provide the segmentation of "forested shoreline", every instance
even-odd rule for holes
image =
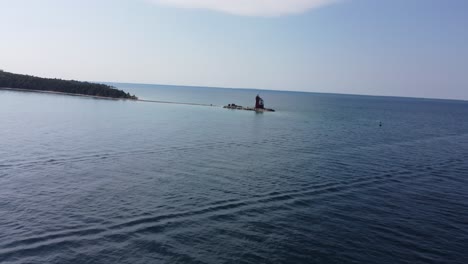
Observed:
[[[18,74],[7,72],[0,70],[0,88],[12,88],[35,91],[44,91],[66,93],[91,96],[103,97],[121,99],[130,99],[134,100],[139,99],[134,95],[132,95],[109,85],[71,80],[67,80],[37,77],[28,75]]]

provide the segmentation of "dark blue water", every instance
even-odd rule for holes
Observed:
[[[0,91],[0,263],[468,263],[468,102],[261,91],[267,107],[275,108],[278,112],[261,114],[210,107],[102,100],[65,96],[6,91]],[[119,87],[148,99],[221,105],[231,103],[252,105],[257,91],[135,85],[123,85]]]

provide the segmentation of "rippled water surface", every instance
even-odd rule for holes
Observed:
[[[468,263],[468,102],[261,91],[268,107],[276,108],[277,112],[260,114],[212,107],[103,100],[65,96],[6,91],[0,91],[0,263]],[[257,91],[119,84],[121,88],[148,99],[221,105],[231,103],[251,105]]]

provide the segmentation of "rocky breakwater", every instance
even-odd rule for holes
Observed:
[[[223,108],[235,110],[244,110],[248,111],[265,112],[275,112],[275,110],[274,109],[264,108],[248,107],[244,107],[239,105],[233,104],[228,104],[228,105],[223,107]]]

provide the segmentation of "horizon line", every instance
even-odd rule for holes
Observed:
[[[454,98],[447,98],[425,97],[413,96],[391,95],[365,94],[342,93],[338,92],[317,92],[313,91],[291,90],[286,90],[266,88],[253,88],[239,87],[213,86],[191,85],[165,84],[149,83],[132,82],[106,81],[93,81],[73,79],[68,80],[73,80],[87,82],[109,84],[109,83],[120,84],[150,85],[164,86],[183,87],[203,88],[218,89],[223,89],[246,90],[256,90],[278,92],[284,92],[305,93],[324,94],[337,95],[360,96],[378,97],[401,98],[412,99],[435,100],[457,101],[464,102],[468,102],[468,98],[464,99]],[[43,78],[47,78],[67,80],[68,79],[64,79],[55,77],[40,77],[40,76],[21,73],[13,73],[16,74],[26,75],[33,76]],[[7,72],[12,73],[14,72],[6,71],[4,69],[0,69],[1,72]]]
[[[316,92],[312,91],[292,90],[278,90],[266,88],[256,88],[234,87],[213,86],[191,85],[165,84],[153,83],[143,83],[135,82],[137,83],[129,82],[110,82],[94,81],[90,81],[93,82],[108,84],[110,83],[119,84],[124,84],[147,85],[163,86],[182,87],[202,88],[217,89],[222,89],[245,90],[256,90],[276,92],[282,92],[305,93],[321,94],[338,95],[358,96],[379,97],[397,98],[412,99],[435,100],[457,101],[468,102],[468,98],[466,99],[446,98],[424,97],[411,96],[391,95],[364,94],[343,93],[335,92]]]

